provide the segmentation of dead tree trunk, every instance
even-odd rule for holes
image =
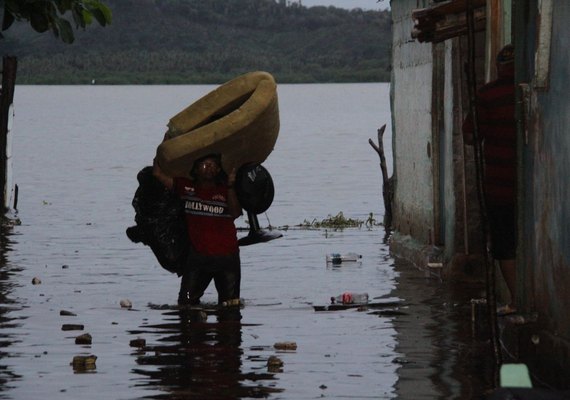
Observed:
[[[378,131],[378,145],[376,145],[372,139],[369,139],[369,143],[377,153],[380,159],[380,166],[383,180],[382,191],[385,209],[383,223],[387,234],[392,230],[392,203],[394,192],[393,181],[393,177],[388,177],[386,161],[383,144],[383,136],[386,126],[384,124]]]

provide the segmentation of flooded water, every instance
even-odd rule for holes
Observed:
[[[135,222],[131,201],[137,185],[136,173],[150,163],[170,117],[215,87],[211,86],[76,86],[72,87],[22,86],[16,87],[14,131],[14,178],[19,187],[18,214],[21,225],[3,228],[0,245],[2,264],[0,271],[0,399],[141,399],[243,399],[247,398],[306,399],[477,398],[485,389],[485,357],[470,333],[468,303],[480,288],[471,287],[456,294],[438,280],[429,279],[408,264],[390,256],[381,225],[336,231],[295,227],[305,221],[320,220],[340,212],[347,218],[382,221],[381,177],[377,155],[367,142],[385,122],[390,132],[389,89],[388,84],[279,85],[281,131],[275,150],[264,164],[275,180],[275,201],[266,214],[258,216],[261,226],[277,226],[285,236],[275,241],[242,248],[242,295],[246,306],[237,313],[197,315],[175,309],[179,279],[161,268],[147,247],[129,242],[124,230]],[[329,304],[329,298],[345,291],[368,292],[373,302],[387,304],[365,310],[315,311],[314,306]],[[326,253],[362,253],[362,262],[333,268],[325,263]],[[97,355],[96,368],[78,371],[71,364],[75,356]],[[84,333],[92,334],[92,345],[77,345],[74,338]],[[275,343],[296,342],[296,350],[278,350]],[[208,302],[217,301],[213,284],[202,299]],[[268,361],[275,356],[283,362],[281,369],[268,368]],[[121,308],[120,301],[128,298],[133,308]],[[68,324],[82,325],[79,330],[65,330]],[[237,225],[246,228],[245,218],[240,218]],[[145,346],[130,344],[141,338]],[[390,150],[390,137],[385,138],[385,147]],[[36,277],[42,284],[31,284]]]

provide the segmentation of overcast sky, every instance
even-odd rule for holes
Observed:
[[[389,8],[390,4],[390,0],[383,0],[379,1],[375,0],[301,0],[302,4],[307,7],[316,6],[314,5],[334,6],[340,8],[350,9],[355,8],[361,8],[365,10],[383,10]],[[297,1],[299,0],[292,0]]]

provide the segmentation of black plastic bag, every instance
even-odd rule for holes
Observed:
[[[181,276],[189,250],[189,243],[184,215],[184,202],[177,195],[166,188],[152,175],[152,167],[146,166],[137,175],[139,186],[136,191],[132,202],[135,212],[135,226],[127,228],[126,233],[130,240],[136,243],[142,243],[150,247],[161,266],[170,272],[175,273]]]
[[[237,171],[236,180],[236,193],[243,209],[254,214],[260,214],[266,211],[272,203],[274,198],[274,184],[272,178],[267,169],[259,164],[248,164],[243,166]]]

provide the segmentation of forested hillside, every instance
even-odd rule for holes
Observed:
[[[75,42],[70,45],[63,44],[49,34],[37,34],[24,24],[15,24],[0,41],[3,55],[17,55],[19,62],[17,82],[21,84],[91,83],[112,84],[201,83],[217,83],[225,81],[241,73],[256,70],[265,70],[273,74],[279,82],[361,82],[389,80],[391,29],[389,11],[344,10],[331,7],[306,7],[282,0],[105,0],[113,13],[113,23],[105,28],[91,26],[77,33]]]

